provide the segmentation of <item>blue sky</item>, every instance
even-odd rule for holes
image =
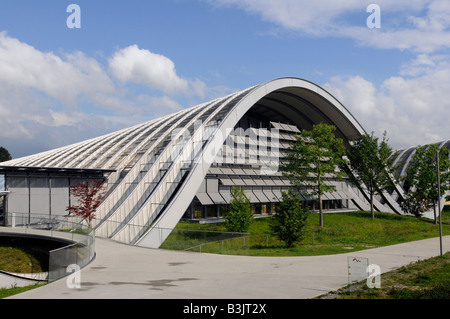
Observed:
[[[151,0],[108,1],[104,0],[40,1],[2,0],[0,6],[0,142],[15,158],[59,147],[126,127],[280,77],[292,76],[306,79],[324,87],[344,104],[368,132],[374,131],[380,137],[385,130],[393,148],[399,148],[450,139],[450,95],[450,0],[399,0],[395,1],[329,0],[308,1],[300,0]],[[81,8],[81,28],[68,28],[66,21],[71,13],[65,11],[72,2]],[[369,28],[365,22],[371,13],[365,10],[372,2],[380,8],[381,28]]]

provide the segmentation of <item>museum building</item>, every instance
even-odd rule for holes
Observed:
[[[280,78],[141,124],[60,148],[0,163],[0,223],[11,224],[17,216],[44,216],[48,218],[67,215],[66,207],[78,200],[70,195],[69,188],[82,181],[93,180],[104,180],[106,193],[93,221],[97,236],[109,238],[123,243],[158,248],[181,218],[206,222],[219,220],[232,198],[231,193],[233,186],[243,187],[256,217],[274,213],[274,204],[281,200],[281,194],[292,186],[279,170],[278,166],[295,135],[312,128],[314,124],[325,123],[336,126],[335,136],[342,139],[346,147],[365,132],[359,123],[341,103],[320,86],[300,78]],[[325,194],[322,208],[329,211],[362,210],[370,208],[366,191],[345,180],[331,181],[336,191]],[[396,213],[402,213],[398,203],[405,191],[397,184],[390,192],[376,198],[375,209]],[[400,151],[397,162],[407,164],[412,154],[410,149]],[[305,202],[313,211],[318,209],[317,200],[301,193]],[[441,145],[450,147],[447,140]]]

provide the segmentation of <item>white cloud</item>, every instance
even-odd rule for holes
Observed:
[[[431,57],[426,54],[419,54],[414,61],[406,63],[402,66],[402,70],[400,71],[400,75],[407,76],[417,76],[421,75],[430,71],[436,67],[436,63],[442,58],[438,56]],[[444,58],[446,57],[441,57]]]
[[[376,89],[372,83],[359,76],[355,76],[347,79],[343,79],[340,77],[336,77],[332,78],[330,83],[326,84],[324,88],[329,90],[338,100],[345,101],[345,105],[351,105],[357,107],[357,112],[364,116],[373,116],[376,111],[377,113],[375,93],[376,95]]]
[[[0,115],[2,122],[0,133],[0,145],[8,148],[14,157],[23,156],[47,149],[65,145],[133,125],[155,117],[174,112],[182,108],[172,95],[181,95],[185,97],[203,97],[209,90],[201,80],[189,81],[178,76],[175,71],[174,63],[168,58],[133,46],[117,51],[110,60],[110,68],[81,52],[76,52],[60,55],[50,52],[43,52],[17,39],[10,37],[4,32],[0,32]],[[128,87],[126,83],[142,83],[149,86],[152,90],[141,90],[137,93]],[[125,83],[118,85],[116,78]]]
[[[416,51],[429,53],[444,48],[450,48],[450,35],[448,31],[450,24],[450,2],[446,0],[384,0],[372,1],[350,0],[343,1],[327,0],[312,1],[308,0],[218,0],[216,1],[207,1],[217,6],[234,6],[252,14],[260,15],[263,20],[279,26],[284,29],[314,36],[326,37],[327,36],[353,38],[361,45],[384,49],[398,49],[403,50],[408,49]],[[371,13],[366,13],[366,7],[372,3],[376,3],[381,8],[381,29],[369,29],[366,24],[366,20]],[[349,18],[353,15],[359,18]]]
[[[92,98],[96,92],[104,92],[109,94],[113,94],[115,90],[114,85],[97,61],[87,57],[81,52],[66,55],[65,60],[51,52],[42,52],[29,45],[18,40],[7,36],[5,32],[0,32],[0,71],[0,81],[12,85],[20,87],[34,89],[44,93],[50,97],[69,105],[73,105],[79,95],[85,95]]]
[[[450,117],[450,91],[447,84],[450,80],[450,58],[427,56],[420,56],[412,63],[418,67],[425,66],[414,77],[404,76],[393,76],[385,80],[380,87],[376,88],[370,81],[358,76],[352,76],[347,78],[335,77],[323,86],[343,103],[368,132],[375,131],[379,137],[386,130],[393,145],[397,148],[440,141],[450,138],[450,127],[447,122]]]
[[[325,0],[312,1],[306,0],[220,0],[212,1],[204,0],[218,7],[225,6],[239,8],[279,27],[283,30],[313,37],[331,37],[352,39],[362,46],[380,49],[408,50],[417,54],[416,59],[403,65],[398,73],[386,79],[381,85],[377,86],[368,79],[360,76],[342,76],[332,78],[323,86],[344,104],[368,132],[374,131],[380,136],[385,130],[396,148],[439,141],[450,138],[450,127],[447,122],[450,117],[450,91],[447,86],[450,81],[450,57],[439,51],[450,48],[450,0],[381,0],[375,1],[349,0],[345,1]],[[381,10],[381,29],[371,29],[367,27],[366,20],[371,13],[366,11],[367,6],[372,3],[378,4]]]
[[[409,50],[420,53],[432,53],[442,49],[446,49],[450,48],[450,33],[445,31],[414,29],[402,29],[394,30],[385,28],[377,29],[370,29],[363,27],[342,27],[338,36],[343,36],[355,39],[359,45],[381,49],[386,49]]]
[[[360,0],[335,1],[333,0],[318,0],[314,1],[290,0],[280,0],[276,1],[268,0],[220,0],[208,2],[218,5],[236,6],[241,9],[253,14],[257,14],[261,15],[262,19],[269,22],[274,23],[290,30],[297,30],[313,34],[320,34],[324,32],[328,32],[332,26],[332,21],[341,14],[349,10],[354,10],[358,7],[362,8]]]
[[[409,19],[416,27],[423,30],[442,31],[446,30],[450,24],[450,2],[446,0],[435,0],[430,3],[428,7],[428,12],[427,16],[423,17],[418,17],[410,16]]]
[[[191,82],[178,76],[176,72],[175,65],[170,59],[162,55],[154,53],[144,49],[139,49],[137,45],[132,45],[118,51],[114,55],[109,61],[109,67],[113,75],[119,80],[124,83],[129,82],[143,84],[152,89],[157,89],[169,94],[173,94],[180,93],[184,94],[191,93],[202,96],[204,93],[204,83],[198,80]]]

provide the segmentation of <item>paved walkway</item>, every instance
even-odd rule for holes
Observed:
[[[96,238],[97,255],[94,261],[81,271],[81,288],[67,288],[67,277],[42,287],[11,297],[13,299],[23,298],[32,299],[78,299],[109,299],[113,298],[126,299],[216,299],[305,299],[314,297],[347,285],[348,280],[347,265],[347,257],[364,257],[369,259],[369,263],[379,265],[383,273],[419,260],[439,255],[439,238],[430,239],[409,243],[337,255],[308,257],[256,257],[232,256],[150,249],[121,244],[105,239]],[[450,249],[450,235],[443,238],[444,253]]]

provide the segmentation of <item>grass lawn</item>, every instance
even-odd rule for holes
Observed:
[[[26,249],[11,247],[0,246],[0,270],[11,272],[22,273],[33,273],[47,271],[47,269],[43,269],[41,261],[42,256],[38,256],[26,250]]]
[[[309,215],[304,238],[301,242],[290,248],[286,248],[283,242],[279,241],[275,236],[271,235],[269,227],[270,217],[256,219],[249,231],[249,235],[245,238],[239,238],[223,240],[218,238],[195,239],[194,231],[188,235],[191,247],[207,242],[217,242],[202,246],[201,251],[213,253],[262,256],[306,256],[343,253],[370,248],[396,244],[439,236],[439,225],[428,219],[384,213],[375,213],[375,220],[370,217],[370,212],[354,212],[350,213],[324,214],[324,228],[319,227],[319,215],[314,213]],[[225,232],[224,224],[197,224],[185,222],[181,222],[177,225],[177,229],[202,230],[220,232]],[[169,237],[161,248],[172,249],[177,249],[175,243],[183,240],[184,233],[175,233]],[[450,210],[446,208],[443,215],[443,235],[450,235]]]
[[[36,285],[32,285],[24,287],[20,287],[4,288],[0,288],[0,299],[1,299],[17,294],[33,289],[34,289],[42,286],[46,284],[34,284]]]
[[[43,257],[41,256],[36,256],[25,249],[9,247],[0,246],[0,270],[11,272],[24,273],[32,273],[45,271],[49,270],[42,266],[40,259]],[[0,299],[20,293],[42,286],[44,284],[37,284],[24,287],[0,288]]]
[[[381,283],[380,288],[368,288],[367,283],[364,281],[347,286],[340,289],[318,297],[315,299],[450,299],[450,254],[449,252],[440,257],[440,256],[416,262],[411,264],[389,272],[380,275]]]

